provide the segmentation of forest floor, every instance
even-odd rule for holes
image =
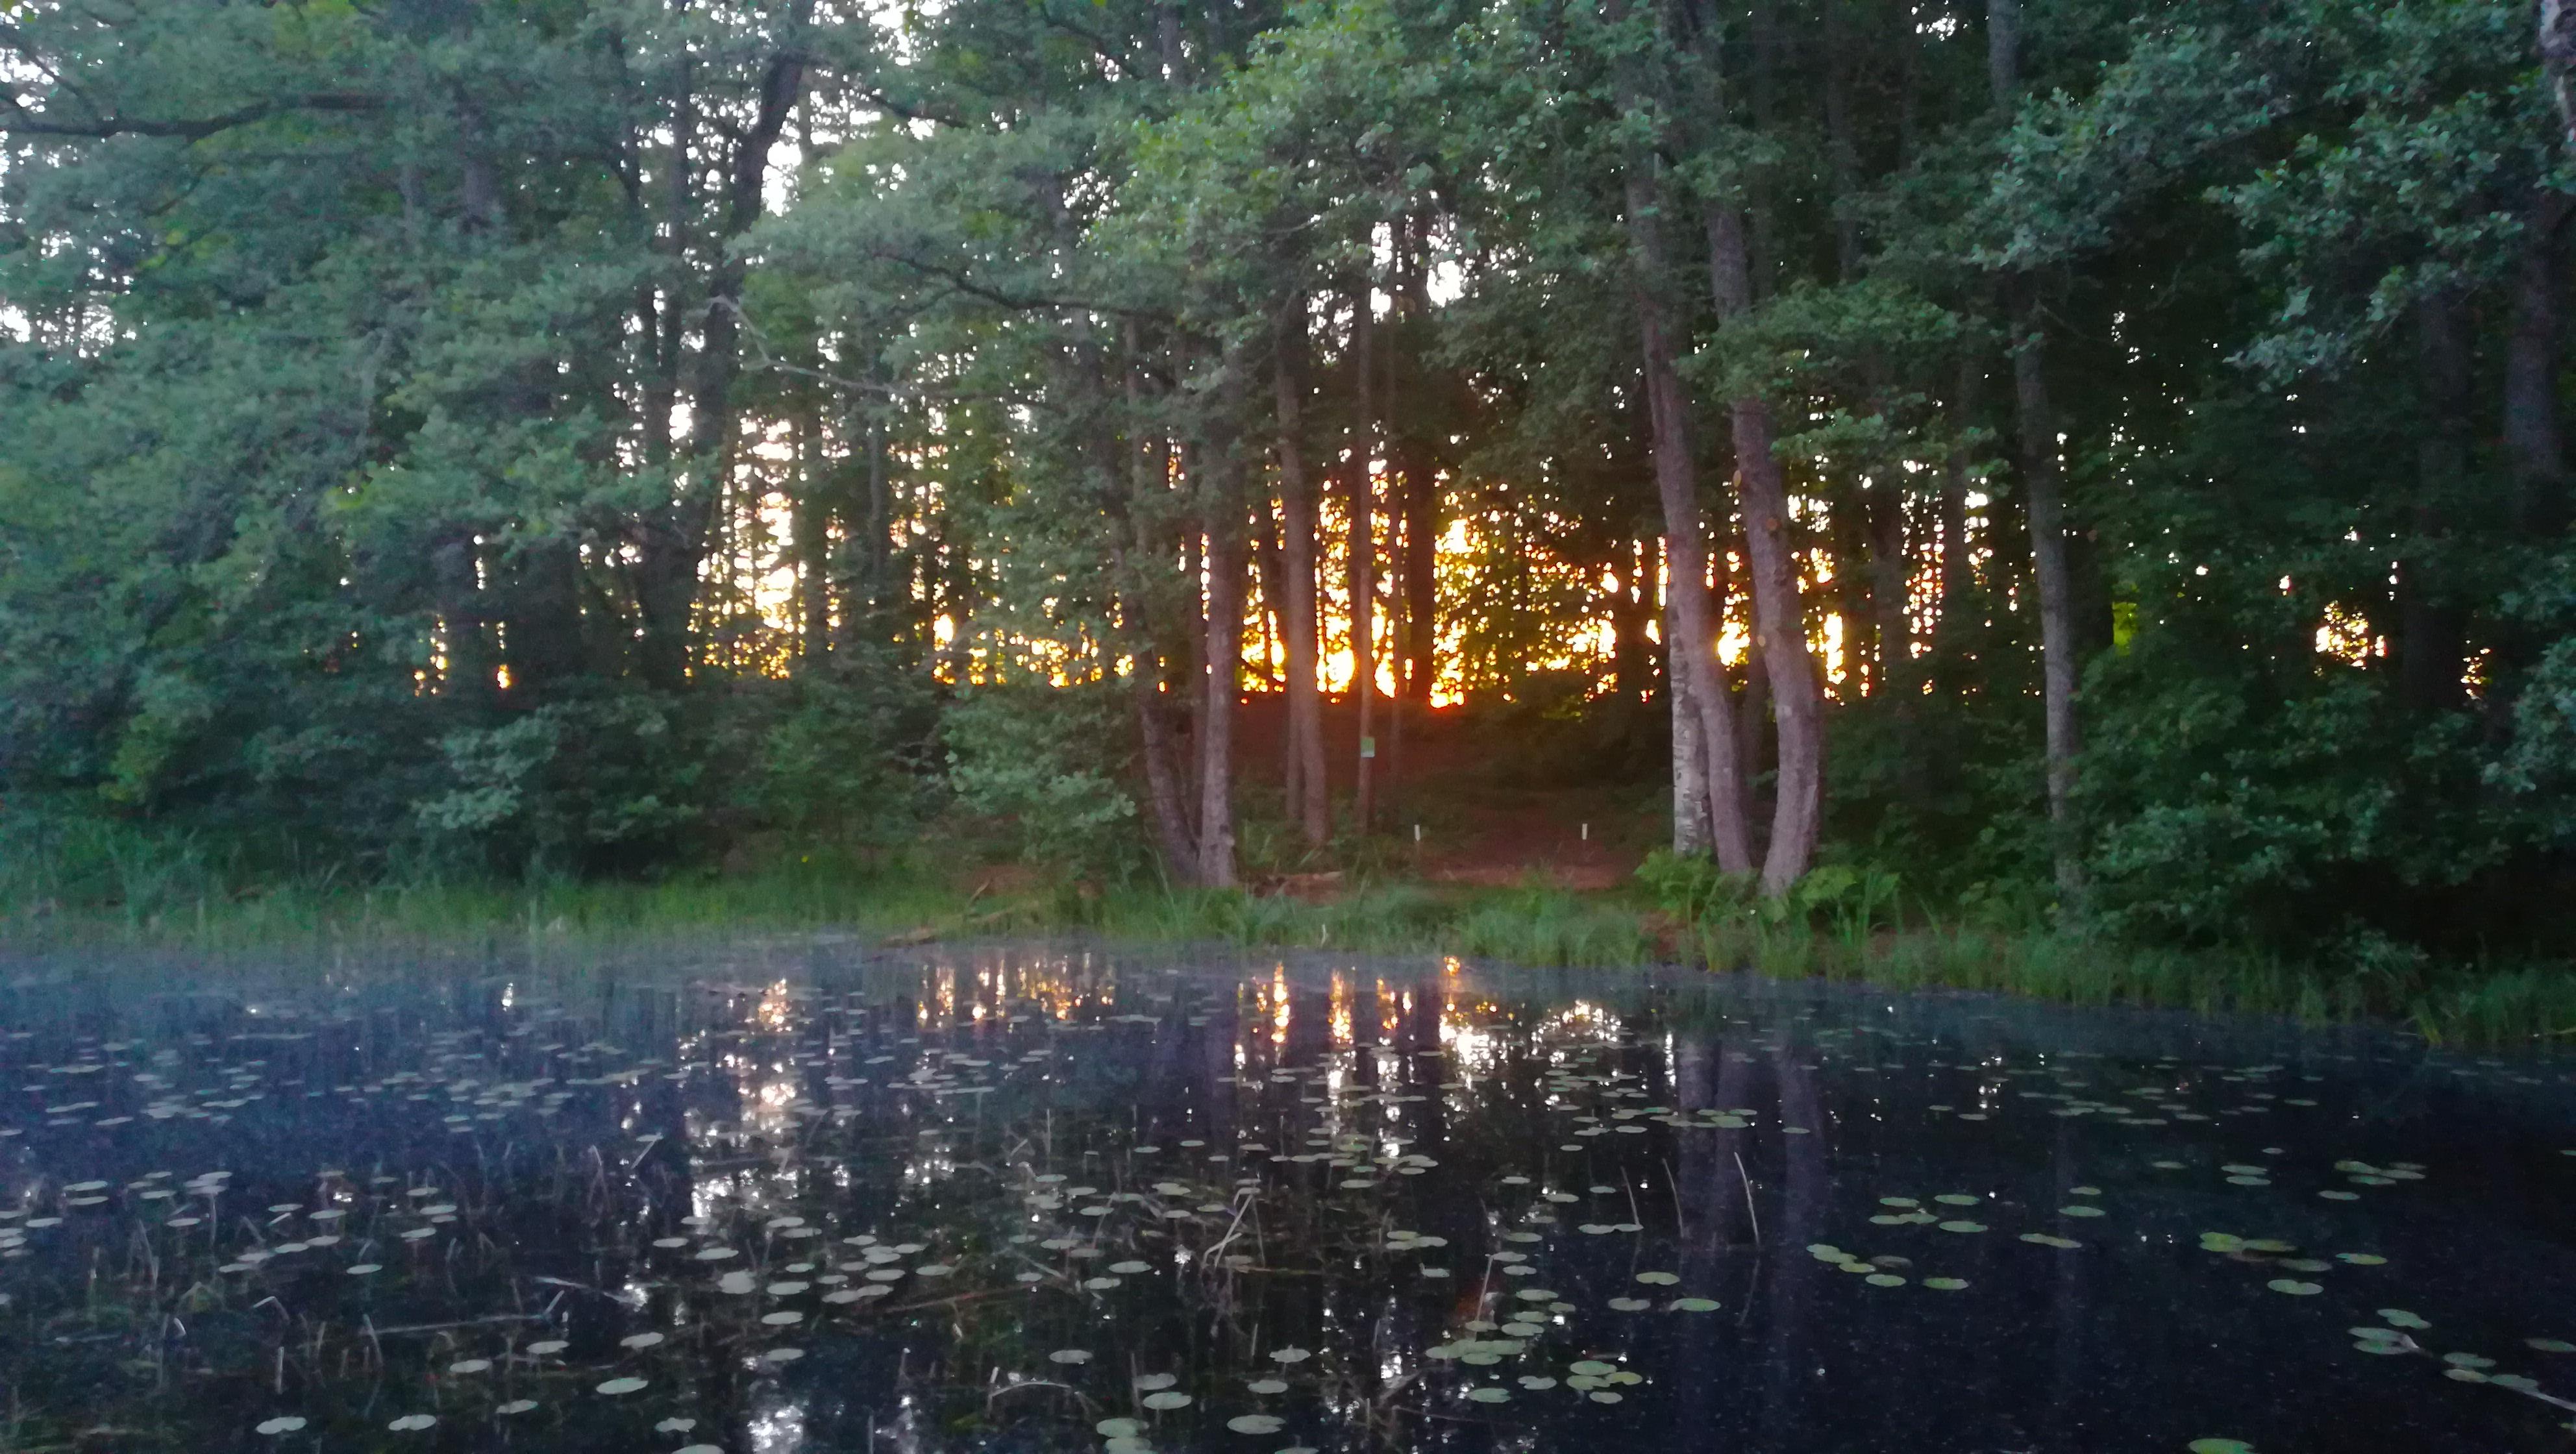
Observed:
[[[1383,869],[1424,883],[1474,888],[1548,888],[1593,894],[1634,885],[1636,868],[1667,831],[1659,798],[1626,784],[1545,782],[1516,762],[1497,760],[1493,741],[1456,708],[1409,715],[1403,730],[1381,734],[1383,755],[1375,764],[1378,828],[1388,843]],[[1276,788],[1282,777],[1282,712],[1258,697],[1246,707],[1237,772],[1255,790]],[[1352,708],[1337,703],[1326,706],[1326,740],[1343,748],[1327,762],[1333,801],[1346,807],[1354,787],[1348,744],[1358,736]],[[1342,891],[1343,873],[1290,870],[1253,876],[1257,882],[1312,900]]]

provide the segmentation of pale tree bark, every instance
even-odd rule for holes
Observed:
[[[1641,166],[1632,166],[1627,185],[1630,236],[1641,275],[1633,291],[1640,334],[1654,468],[1665,529],[1668,696],[1675,713],[1675,741],[1697,740],[1703,765],[1694,784],[1686,773],[1675,778],[1675,852],[1700,852],[1700,846],[1683,842],[1684,826],[1700,819],[1696,797],[1706,797],[1709,838],[1723,872],[1745,875],[1754,869],[1751,836],[1732,703],[1717,672],[1715,630],[1706,582],[1708,567],[1705,524],[1699,502],[1686,399],[1674,361],[1670,326],[1661,297],[1662,251],[1655,234],[1656,188]]]
[[[1708,772],[1708,746],[1697,701],[1692,696],[1692,674],[1674,669],[1674,645],[1691,639],[1685,626],[1669,608],[1672,598],[1669,592],[1663,630],[1668,652],[1665,688],[1671,704],[1672,808],[1673,818],[1672,847],[1674,854],[1695,857],[1711,853],[1713,840]]]
[[[2576,0],[2540,0],[2537,9],[2538,43],[2546,76],[2561,123],[2562,143],[2572,157],[2576,157]]]
[[[1674,852],[1693,855],[1713,847],[1722,872],[1741,875],[1753,871],[1753,849],[1733,706],[1717,667],[1715,625],[1710,607],[1706,524],[1699,500],[1688,400],[1675,363],[1676,337],[1662,224],[1665,196],[1654,155],[1640,146],[1625,161],[1622,180],[1626,230],[1631,254],[1631,305],[1636,316],[1653,467],[1664,524],[1666,575],[1666,686],[1676,748],[1674,783]],[[1630,113],[1643,108],[1640,87],[1623,66],[1618,105]],[[1604,11],[1614,23],[1624,20],[1624,4]],[[1679,754],[1695,745],[1694,763],[1684,763]],[[1697,838],[1702,821],[1707,824],[1707,840]]]
[[[1274,374],[1280,499],[1283,534],[1284,613],[1290,809],[1310,847],[1327,843],[1330,831],[1320,692],[1316,557],[1316,507],[1303,436],[1307,351],[1305,299],[1300,295],[1290,297],[1280,313]]]
[[[1803,599],[1792,540],[1785,478],[1774,452],[1774,424],[1767,401],[1749,392],[1730,402],[1754,625],[1771,684],[1778,743],[1778,764],[1771,834],[1761,873],[1765,893],[1782,895],[1807,873],[1821,835],[1823,750],[1821,688],[1806,637]],[[1712,294],[1720,320],[1743,316],[1752,305],[1751,270],[1741,211],[1728,203],[1710,202],[1702,210],[1709,245]]]

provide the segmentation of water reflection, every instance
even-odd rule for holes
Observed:
[[[433,974],[406,967],[196,993],[145,992],[170,978],[31,970],[0,997],[0,1317],[0,1369],[32,1447],[133,1427],[221,1447],[355,1443],[405,1449],[1436,1449],[2155,1449],[2226,1437],[2267,1449],[2556,1447],[2576,1384],[2564,1210],[2576,1165],[2565,1062],[2448,1057],[2371,1036],[1714,981],[1317,960],[1192,966],[1029,948],[918,962],[677,963]]]

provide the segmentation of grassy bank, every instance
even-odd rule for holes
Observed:
[[[1640,888],[1582,894],[1544,887],[1462,889],[1394,879],[1359,883],[1321,900],[1133,884],[1100,889],[1008,872],[977,875],[926,849],[874,857],[804,856],[745,871],[633,883],[343,885],[322,877],[233,890],[170,876],[75,900],[33,894],[22,880],[0,904],[0,951],[155,949],[226,953],[406,954],[558,947],[595,949],[663,941],[829,932],[892,945],[1075,931],[1129,944],[1219,943],[1375,953],[1443,953],[1543,966],[1606,967],[1668,962],[1913,989],[1987,990],[2084,1005],[2123,1005],[2286,1015],[2310,1021],[2385,1020],[2437,1044],[2545,1046],[2576,1037],[2576,972],[2560,965],[2369,968],[2306,967],[2256,955],[2146,949],[2046,932],[2001,933],[1917,920],[1768,920],[1758,915],[1672,914]]]

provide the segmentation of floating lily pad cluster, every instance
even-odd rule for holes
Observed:
[[[1768,1297],[1791,1266],[1857,1326],[1948,1328],[2009,1306],[2022,1283],[2082,1264],[2097,1278],[2172,1274],[2140,1247],[2325,1331],[2346,1323],[2355,1353],[2417,1356],[2446,1380],[2548,1399],[2551,1361],[2576,1347],[2545,1335],[2447,1348],[2408,1310],[2359,1311],[2402,1273],[2361,1221],[2322,1236],[2173,1233],[2171,1199],[2204,1196],[2259,1229],[2293,1222],[2284,1194],[2347,1219],[2432,1177],[2426,1162],[2329,1158],[2284,1129],[2322,1076],[2292,1063],[1972,1055],[1942,1039],[1771,1012],[1648,1035],[1653,1012],[1478,991],[1470,980],[1196,976],[1045,959],[926,966],[851,992],[726,977],[577,1006],[579,983],[531,994],[508,982],[398,1013],[277,999],[200,1032],[0,1031],[0,1081],[22,1087],[0,1146],[0,1307],[41,1336],[0,1342],[0,1377],[74,1394],[32,1414],[39,1432],[190,1422],[201,1385],[260,1390],[211,1440],[493,1444],[747,1452],[761,1409],[863,1421],[820,1438],[855,1444],[899,1407],[946,1431],[1105,1450],[1340,1447],[1429,1427],[1489,1426],[1544,1446],[1598,1442],[1668,1393],[1685,1350],[1758,1362]],[[2081,1175],[1999,1175],[1970,1149],[2043,1133]],[[171,1391],[119,1392],[117,1367],[168,1367]]]

